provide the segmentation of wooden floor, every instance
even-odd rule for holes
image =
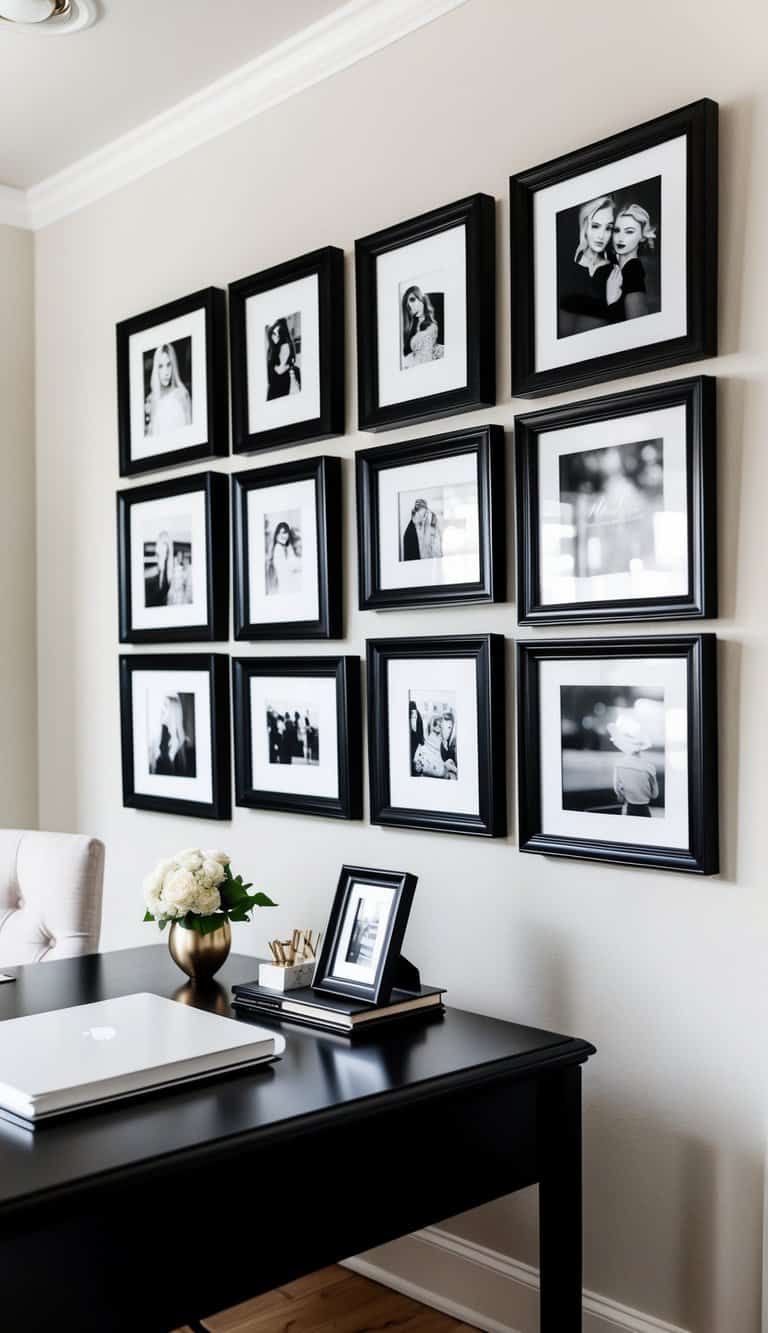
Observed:
[[[343,1268],[334,1265],[202,1321],[202,1327],[210,1333],[379,1333],[472,1333],[470,1327]],[[175,1333],[192,1333],[187,1328]]]

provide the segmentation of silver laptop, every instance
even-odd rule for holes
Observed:
[[[203,1011],[150,993],[136,994],[0,1022],[0,1116],[32,1126],[67,1112],[187,1082],[278,1058],[286,1047],[284,1037],[269,1030]]]

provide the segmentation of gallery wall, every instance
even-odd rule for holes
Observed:
[[[0,612],[2,631],[0,638],[0,822],[3,826],[37,827],[36,645],[35,572],[33,256],[33,236],[27,231],[0,224],[0,459],[2,463],[2,483],[0,487],[0,551]]]
[[[447,986],[449,1004],[589,1038],[599,1050],[585,1071],[585,1285],[691,1333],[756,1333],[759,1317],[764,1110],[766,741],[766,496],[768,492],[768,259],[762,237],[768,209],[768,95],[764,64],[766,14],[757,0],[670,6],[661,0],[601,19],[575,5],[471,0],[449,16],[36,235],[37,503],[40,819],[42,827],[89,831],[107,842],[103,943],[109,949],[155,942],[151,927],[142,925],[141,879],[158,858],[186,845],[218,845],[280,906],[236,930],[235,948],[255,955],[294,925],[322,926],[341,861],[411,871],[420,876],[407,943],[427,982]],[[509,778],[510,837],[494,841],[372,827],[358,823],[236,809],[231,823],[215,824],[122,808],[118,684],[118,624],[114,496],[119,486],[114,331],[116,321],[213,283],[217,286],[329,243],[346,249],[348,434],[339,440],[212,464],[223,472],[326,452],[343,459],[346,640],[341,644],[296,644],[296,654],[363,653],[368,636],[496,632],[507,636],[508,754],[513,755],[513,639],[531,632],[517,629],[509,541],[510,602],[493,606],[372,613],[357,609],[353,455],[357,448],[449,430],[451,421],[372,436],[356,434],[353,253],[354,238],[480,190],[497,197],[498,406],[460,421],[510,425],[527,404],[509,399],[508,175],[704,96],[721,103],[721,356],[682,371],[719,377],[720,619],[703,625],[720,636],[721,875],[711,879],[521,855],[516,849],[513,771]],[[536,1197],[531,1191],[451,1221],[452,1232],[527,1263],[536,1264]],[[616,389],[680,376],[673,371],[613,383]]]

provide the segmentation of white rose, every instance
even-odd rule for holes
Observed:
[[[145,877],[143,881],[143,890],[146,897],[149,894],[159,894],[162,888],[164,874],[158,866]]]
[[[206,857],[202,866],[202,873],[213,887],[217,886],[224,880],[225,876],[224,866],[219,862]]]
[[[163,907],[161,893],[162,886],[148,886],[145,880],[144,899],[146,906],[151,914],[156,917],[163,915]]]
[[[182,868],[170,874],[164,879],[162,894],[163,902],[169,907],[176,909],[177,914],[182,915],[187,911],[192,909],[198,889],[193,876],[189,870]]]
[[[221,905],[220,895],[217,888],[212,887],[206,890],[200,889],[197,894],[195,904],[192,910],[201,915],[208,915],[217,911]]]
[[[181,867],[190,871],[196,871],[200,869],[203,863],[203,859],[198,849],[191,849],[177,855],[177,859]]]
[[[223,866],[229,865],[231,859],[228,854],[220,851],[212,850],[204,850],[203,855],[204,859],[214,861]]]

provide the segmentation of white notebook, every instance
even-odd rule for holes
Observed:
[[[285,1048],[285,1038],[269,1030],[210,1013],[149,993],[136,994],[8,1020],[0,1022],[0,1116],[35,1124],[65,1112],[190,1081],[279,1057]]]

